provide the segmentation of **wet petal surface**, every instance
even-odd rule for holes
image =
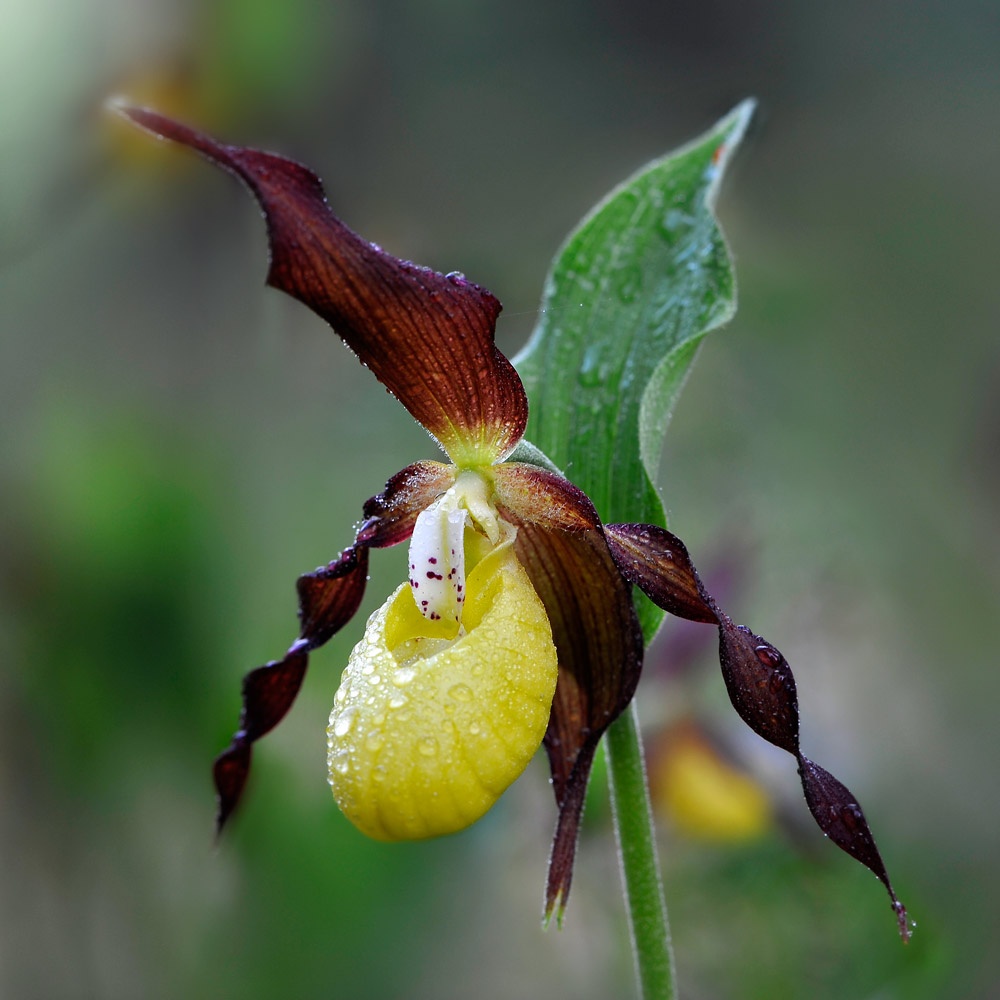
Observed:
[[[605,526],[609,547],[624,577],[636,585],[659,606],[681,617],[718,625],[720,662],[730,700],[740,716],[759,736],[795,756],[807,804],[820,829],[843,850],[874,872],[887,889],[903,940],[908,940],[911,930],[903,904],[898,899],[861,808],[848,788],[801,753],[799,742],[799,719],[795,681],[788,662],[776,647],[744,626],[734,624],[706,591],[681,540],[664,528],[643,524],[614,524]]]
[[[459,831],[481,817],[522,771],[540,745],[547,724],[557,673],[556,654],[545,610],[508,543],[481,561],[471,573],[462,625],[427,621],[415,606],[411,588],[404,583],[369,620],[363,641],[356,646],[338,689],[328,731],[329,780],[339,807],[362,832],[381,840],[419,839]]]
[[[498,502],[500,511],[520,524],[515,548],[547,610],[559,659],[559,677],[545,740],[559,815],[552,847],[546,891],[546,917],[562,912],[570,889],[579,824],[594,753],[605,730],[629,704],[638,682],[643,656],[642,636],[629,588],[613,562],[600,528],[565,530],[542,527],[526,519],[518,522],[518,515]]]
[[[298,578],[300,634],[283,658],[253,669],[243,678],[243,704],[239,725],[228,748],[215,759],[213,774],[218,797],[217,828],[220,832],[241,798],[251,766],[253,743],[272,729],[287,714],[301,686],[307,668],[309,652],[321,646],[354,616],[365,591],[368,562],[368,547],[383,547],[407,540],[419,512],[454,481],[454,470],[438,463],[418,463],[401,471],[387,483],[385,491],[365,504],[366,519],[354,544],[328,565]]]
[[[319,178],[305,167],[274,154],[225,144],[152,111],[127,107],[118,109],[128,119],[157,135],[186,145],[240,178],[257,198],[266,217],[271,258],[267,283],[297,298],[328,322],[360,359],[442,445],[457,464],[489,464],[506,456],[521,437],[527,420],[527,400],[518,374],[494,345],[495,323],[502,306],[491,293],[456,273],[445,275],[394,257],[350,231],[330,210]]]

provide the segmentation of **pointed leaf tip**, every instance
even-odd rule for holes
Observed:
[[[561,247],[547,277],[538,323],[526,347],[514,359],[532,401],[527,436],[589,496],[605,521],[666,523],[653,480],[667,421],[703,334],[729,320],[735,309],[735,285],[729,253],[712,211],[722,177],[753,113],[754,101],[745,101],[697,139],[647,165],[613,190],[583,218]]]

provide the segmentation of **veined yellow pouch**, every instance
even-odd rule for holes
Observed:
[[[557,677],[557,659],[546,611],[514,553],[512,539],[493,548],[468,575],[461,623],[427,620],[417,608],[410,585],[403,583],[368,621],[363,640],[354,648],[336,696],[328,730],[329,780],[338,806],[359,830],[379,840],[421,839],[459,831],[481,817],[525,768],[545,734]]]

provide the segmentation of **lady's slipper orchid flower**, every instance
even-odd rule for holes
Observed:
[[[578,828],[592,758],[602,735],[635,694],[644,645],[632,599],[633,584],[669,613],[719,628],[721,665],[731,702],[754,732],[796,757],[808,806],[822,830],[886,884],[904,938],[910,931],[862,812],[848,788],[800,752],[795,683],[785,658],[773,645],[730,619],[707,593],[680,540],[663,528],[645,524],[602,524],[590,500],[523,441],[529,405],[517,372],[493,344],[499,301],[457,272],[446,276],[398,259],[356,235],[330,212],[318,177],[283,157],[221,143],[146,109],[120,108],[125,116],[155,134],[189,146],[242,180],[261,204],[267,223],[271,256],[267,282],[304,302],[330,324],[357,356],[439,443],[451,462],[420,461],[402,470],[363,508],[365,518],[352,544],[332,563],[298,578],[300,633],[283,658],[252,670],[244,679],[242,716],[231,744],[215,761],[220,830],[239,800],[249,771],[253,743],[282,720],[301,686],[309,655],[350,620],[363,598],[370,549],[409,542],[409,577],[371,617],[343,675],[328,728],[329,778],[338,805],[360,830],[379,839],[419,839],[462,829],[486,812],[545,742],[559,814],[547,884],[547,914],[566,903]]]

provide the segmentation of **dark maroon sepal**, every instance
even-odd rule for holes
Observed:
[[[594,753],[597,745],[596,741],[588,741],[577,755],[573,768],[561,791],[557,796],[558,820],[551,847],[546,885],[544,919],[546,926],[554,914],[560,926],[571,886],[579,831]],[[553,741],[547,741],[546,746],[551,759],[554,750]]]
[[[789,663],[777,648],[744,626],[734,624],[705,590],[681,540],[661,527],[641,524],[616,524],[604,526],[610,550],[623,576],[642,590],[659,607],[682,618],[718,625],[720,662],[729,698],[739,715],[755,733],[797,758],[807,805],[820,828],[840,848],[874,872],[887,888],[904,942],[911,934],[905,908],[896,896],[862,810],[849,790],[837,779],[801,754],[799,747],[799,719],[795,681]]]
[[[494,343],[495,322],[502,306],[489,291],[454,273],[447,275],[398,259],[358,236],[331,213],[319,178],[307,168],[274,154],[226,144],[146,108],[118,107],[121,114],[147,131],[190,147],[244,181],[265,213],[271,257],[267,283],[297,298],[328,322],[371,371],[456,459],[471,456],[483,464],[503,459],[521,439],[527,420],[527,399],[518,374]]]
[[[604,732],[629,704],[639,679],[643,652],[642,635],[628,586],[614,564],[599,526],[586,529],[587,510],[556,479],[535,481],[539,487],[567,500],[559,519],[560,528],[539,525],[531,519],[533,503],[518,486],[521,475],[516,469],[504,487],[504,503],[497,505],[504,517],[518,526],[515,550],[547,612],[558,657],[559,675],[544,741],[550,765],[553,790],[559,814],[552,846],[546,891],[545,918],[563,910],[569,892],[580,820],[594,753]]]

